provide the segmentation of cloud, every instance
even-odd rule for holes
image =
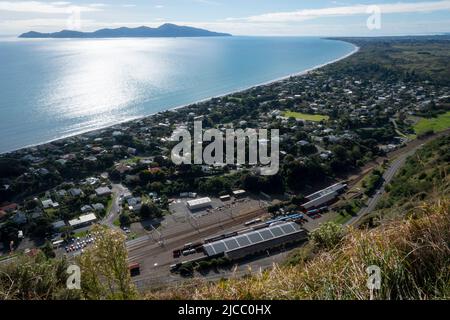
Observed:
[[[162,5],[155,5],[155,8],[160,9],[165,7]]]
[[[28,1],[17,1],[13,2],[7,1],[0,1],[0,11],[21,12],[37,13],[54,14],[66,14],[69,12],[76,10],[82,12],[87,12],[100,11],[102,8],[87,6],[83,6],[73,5],[69,2],[50,2]]]
[[[203,4],[212,5],[221,5],[221,3],[216,1],[210,0],[193,0],[194,2]]]
[[[88,4],[89,7],[100,8],[108,6],[107,4],[101,3],[91,3],[93,4]]]
[[[359,5],[333,7],[317,9],[306,9],[288,12],[279,12],[269,13],[241,18],[228,18],[227,21],[234,21],[238,20],[252,22],[297,22],[324,17],[337,16],[341,16],[362,15],[367,14],[367,9],[372,6],[357,4]],[[384,4],[374,5],[380,8],[382,14],[403,13],[431,12],[435,11],[450,10],[450,1],[448,0],[442,1],[407,3],[402,2],[391,4]]]

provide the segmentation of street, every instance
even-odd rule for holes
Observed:
[[[119,202],[121,197],[122,196],[128,192],[128,189],[123,186],[124,185],[118,184],[113,184],[112,187],[112,204],[109,212],[106,213],[105,218],[100,222],[103,224],[111,228],[113,228],[117,229],[118,227],[114,225],[114,221],[118,218],[121,210],[121,206]]]
[[[414,154],[422,145],[418,145],[406,153],[399,156],[392,162],[388,169],[384,172],[383,177],[383,182],[379,189],[368,199],[365,206],[353,217],[343,225],[351,225],[356,223],[360,218],[373,211],[383,195],[385,186],[390,183],[395,175],[398,171],[403,165],[408,157]]]

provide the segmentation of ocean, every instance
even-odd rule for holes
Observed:
[[[240,90],[322,65],[343,57],[354,51],[355,47],[347,42],[306,37],[215,37],[211,38],[73,39],[0,39],[0,153],[6,152],[104,127],[212,97]]]

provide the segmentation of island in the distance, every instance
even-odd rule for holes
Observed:
[[[51,33],[43,33],[32,31],[21,34],[18,38],[112,38],[135,37],[201,37],[224,36],[231,36],[231,34],[214,32],[203,29],[186,26],[179,26],[174,24],[166,23],[157,28],[153,28],[144,26],[133,28],[124,27],[113,29],[102,29],[92,32],[85,32],[69,30],[63,30],[59,32]]]

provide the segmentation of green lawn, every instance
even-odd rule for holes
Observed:
[[[414,125],[414,129],[416,133],[417,134],[421,134],[427,131],[432,130],[435,132],[443,131],[444,130],[450,128],[450,111],[443,114],[442,114],[435,118],[424,118],[420,120]]]
[[[85,231],[76,232],[74,235],[75,238],[79,237],[81,238],[86,236],[88,232],[87,230],[83,230]]]
[[[138,161],[142,159],[142,157],[136,156],[126,159],[124,159],[120,161],[121,163],[130,165],[132,164],[136,164]]]
[[[346,222],[352,218],[352,217],[353,216],[346,212],[343,213],[345,214],[337,214],[337,216],[332,220],[336,223],[341,224],[347,223]]]
[[[113,203],[113,196],[111,196],[107,203],[105,210],[105,214],[104,215],[110,214],[109,213],[111,210]]]
[[[324,120],[328,120],[330,116],[315,114],[306,114],[298,112],[288,111],[286,111],[282,114],[286,117],[293,117],[297,119],[302,119],[307,121],[311,121],[318,122]]]

